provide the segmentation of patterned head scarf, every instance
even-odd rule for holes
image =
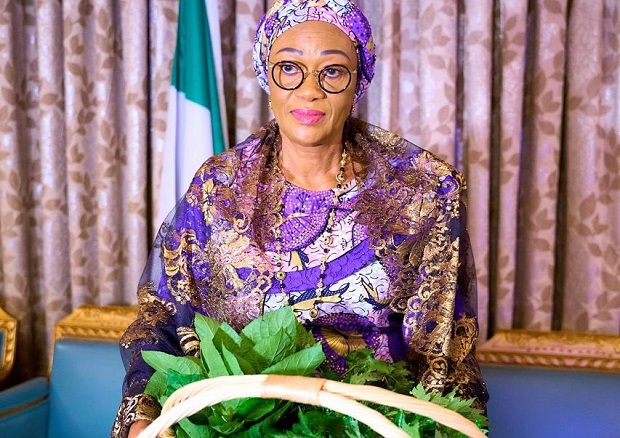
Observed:
[[[375,72],[375,45],[373,41],[371,27],[367,19],[356,5],[350,0],[278,0],[263,17],[259,24],[255,37],[253,53],[254,67],[260,85],[269,95],[268,74],[268,61],[271,48],[276,39],[287,30],[298,24],[308,21],[321,21],[333,24],[343,31],[355,43],[358,59],[358,78],[355,99],[355,103],[362,97],[368,88]]]

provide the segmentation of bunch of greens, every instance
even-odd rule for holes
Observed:
[[[238,333],[228,325],[197,314],[195,318],[195,328],[200,341],[201,358],[179,357],[156,351],[142,351],[143,359],[156,370],[146,387],[146,393],[156,397],[162,405],[174,391],[187,384],[207,378],[232,375],[271,374],[307,376],[319,373],[324,377],[349,383],[374,385],[436,403],[457,412],[476,423],[483,430],[488,425],[481,411],[472,407],[473,400],[463,400],[456,396],[455,391],[445,396],[435,393],[426,393],[420,384],[412,389],[411,376],[403,363],[393,364],[374,359],[372,351],[367,349],[354,352],[347,356],[349,371],[344,378],[332,372],[323,364],[325,357],[321,346],[296,318],[289,307],[268,313],[252,322]],[[195,437],[218,437],[233,436],[243,438],[274,437],[302,437],[307,438],[330,437],[374,437],[378,435],[362,423],[336,412],[320,407],[301,405],[274,399],[243,398],[224,402],[207,408],[175,425],[175,432],[178,438]],[[462,435],[427,418],[385,406],[371,405],[414,437],[453,438]]]
[[[476,424],[481,431],[487,433],[488,421],[481,409],[473,407],[474,399],[465,400],[456,395],[457,389],[444,396],[436,392],[426,392],[422,384],[412,387],[413,377],[404,362],[390,363],[375,359],[373,350],[363,349],[350,353],[347,357],[348,373],[343,377],[323,367],[319,368],[323,377],[354,384],[364,384],[378,386],[402,394],[410,395],[416,398],[434,403],[458,413]],[[367,426],[339,413],[330,411],[330,418],[326,421],[326,409],[312,406],[308,407],[297,407],[299,422],[293,425],[290,431],[273,435],[279,437],[353,437],[358,438],[380,436]],[[381,413],[413,437],[426,438],[460,438],[464,435],[429,418],[403,410],[379,404],[365,403]]]

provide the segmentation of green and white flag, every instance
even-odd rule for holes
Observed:
[[[218,5],[218,0],[179,0],[179,8],[177,38],[172,74],[167,120],[167,128],[165,141],[157,223],[161,223],[167,214],[186,191],[198,167],[209,157],[225,150],[227,142],[226,137],[221,48]]]

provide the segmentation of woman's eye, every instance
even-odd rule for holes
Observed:
[[[283,64],[280,66],[281,70],[284,74],[291,75],[299,73],[300,69],[296,65],[292,64]]]
[[[344,70],[338,67],[326,67],[323,71],[324,76],[327,78],[332,79],[336,79],[342,77],[344,74]]]

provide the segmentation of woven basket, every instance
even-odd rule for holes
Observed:
[[[189,384],[175,391],[163,406],[161,415],[140,434],[139,438],[173,437],[168,428],[180,420],[190,416],[208,406],[232,399],[250,397],[279,399],[325,407],[349,416],[367,425],[382,436],[393,438],[410,436],[380,413],[355,400],[377,403],[423,415],[473,438],[486,438],[475,424],[457,413],[430,402],[424,401],[370,385],[354,385],[320,378],[293,376],[267,375],[242,375],[211,378]]]

